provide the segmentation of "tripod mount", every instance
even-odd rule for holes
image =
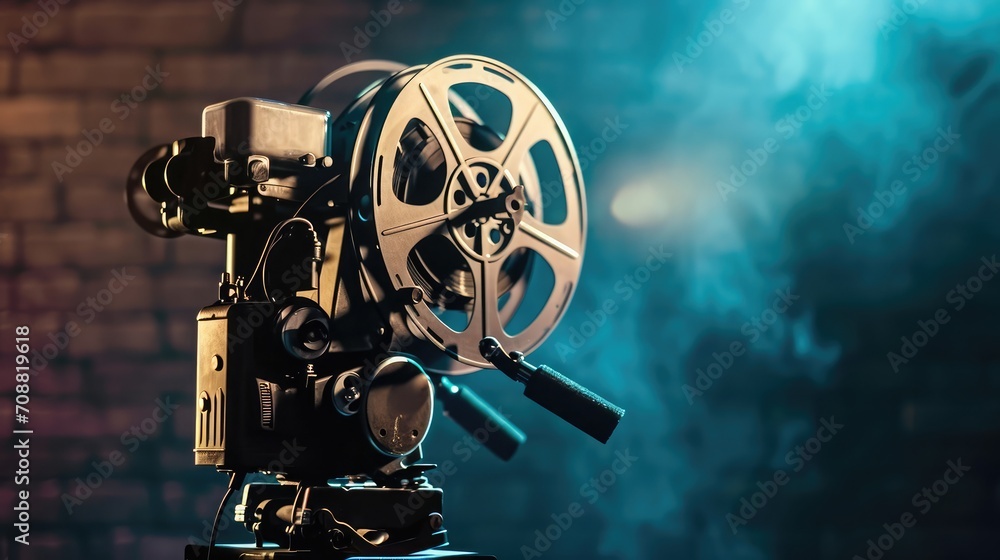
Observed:
[[[157,236],[197,235],[226,241],[227,252],[216,301],[197,314],[195,462],[231,474],[228,496],[238,490],[248,472],[275,473],[278,482],[246,484],[235,517],[253,534],[254,544],[214,546],[188,546],[186,559],[440,558],[462,554],[446,552],[442,492],[428,483],[420,449],[440,400],[444,414],[470,432],[494,426],[486,447],[506,461],[525,440],[524,434],[466,386],[452,381],[479,369],[498,369],[525,386],[525,395],[605,443],[625,412],[550,368],[525,362],[525,354],[539,346],[563,316],[579,278],[586,228],[584,192],[578,161],[562,122],[542,94],[523,76],[499,62],[479,56],[457,56],[414,68],[381,60],[354,64],[333,72],[296,104],[244,97],[209,106],[203,112],[202,134],[151,148],[134,163],[126,187],[127,204],[138,225]],[[322,90],[344,77],[378,73],[337,115],[309,104]]]

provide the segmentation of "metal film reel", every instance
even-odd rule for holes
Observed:
[[[586,225],[584,190],[579,165],[563,123],[543,95],[527,79],[505,65],[483,56],[453,56],[423,67],[410,68],[387,79],[371,97],[360,125],[352,160],[353,229],[363,267],[362,278],[376,300],[405,310],[406,328],[456,361],[478,368],[492,367],[480,354],[479,341],[490,335],[504,345],[527,353],[541,345],[561,317],[577,284],[582,262]],[[478,97],[506,100],[507,112],[497,117],[476,112],[455,91],[473,86]],[[529,293],[543,275],[550,285],[540,297]],[[458,373],[429,359],[429,369]],[[545,178],[540,171],[540,158],[547,160]],[[559,200],[554,212],[549,200]]]

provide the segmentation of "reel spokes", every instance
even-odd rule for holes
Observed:
[[[358,224],[373,230],[379,261],[387,273],[385,293],[419,286],[424,294],[448,294],[461,300],[461,306],[426,297],[405,305],[408,325],[429,343],[465,365],[491,367],[478,350],[479,341],[488,335],[527,353],[540,345],[561,317],[576,286],[582,262],[586,220],[582,176],[565,128],[549,103],[529,81],[504,65],[483,57],[451,57],[387,82],[374,98],[360,130],[368,132],[358,143],[365,148],[356,180],[370,183],[370,222]],[[461,87],[474,87],[478,100],[504,101],[509,113],[498,117],[482,110],[469,114],[454,97]],[[549,285],[539,287],[538,271],[549,270]],[[541,175],[540,155],[548,154],[547,177]],[[561,212],[549,212],[549,199],[561,200]],[[452,322],[443,316],[445,310],[465,315]],[[442,236],[448,243],[427,239]]]

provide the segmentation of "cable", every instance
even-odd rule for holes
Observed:
[[[394,74],[409,67],[399,62],[386,60],[365,60],[343,66],[329,73],[312,88],[302,95],[298,102],[299,105],[308,105],[315,96],[340,79],[353,74],[364,72],[384,72],[390,74]]]
[[[333,183],[342,176],[338,174],[321,185],[308,196],[297,209],[291,218],[280,223],[274,228],[265,243],[265,248],[249,280],[245,285],[249,288],[259,268],[260,269],[262,281],[261,281],[264,292],[264,297],[270,300],[266,285],[266,278],[267,262],[269,254],[281,239],[276,237],[272,243],[271,239],[286,225],[293,221],[300,221],[306,223],[314,235],[315,242],[315,230],[313,224],[304,218],[299,218],[298,215],[319,192],[329,185]]]
[[[227,490],[221,502],[214,521],[206,560],[210,560],[211,554],[215,546],[218,532],[218,528],[225,505],[236,489],[241,487],[247,473],[234,471],[230,474],[230,479]]]
[[[342,176],[338,174],[327,181],[321,185],[312,193],[306,198],[293,215],[292,218],[296,218],[300,212],[304,209],[314,196],[327,186],[331,184]]]
[[[275,246],[277,246],[281,239],[280,235],[266,250],[261,271],[261,280],[264,296],[269,301],[277,301],[272,298],[267,288],[267,275],[268,259],[271,252]],[[315,237],[315,231],[314,233],[314,239]]]
[[[304,223],[308,226],[309,230],[315,232],[313,224],[308,220],[304,218],[300,218],[296,216],[283,221],[277,224],[270,233],[265,243],[265,248],[262,252],[258,261],[249,279],[246,283],[246,289],[249,289],[257,273],[260,269],[265,258],[270,249],[273,248],[272,240],[281,229],[290,224],[296,222]],[[268,295],[265,292],[265,297]]]

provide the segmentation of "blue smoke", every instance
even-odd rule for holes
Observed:
[[[856,326],[836,323],[839,307],[892,306],[915,295],[917,279],[909,265],[928,247],[949,247],[927,231],[940,215],[982,213],[998,174],[961,171],[982,158],[1000,116],[1000,92],[993,63],[1000,22],[1000,4],[982,1],[740,0],[574,4],[574,14],[521,36],[526,51],[495,53],[538,83],[564,118],[578,147],[599,135],[604,117],[618,116],[630,127],[586,169],[591,229],[582,280],[566,317],[531,361],[551,364],[628,409],[624,422],[606,447],[595,446],[515,394],[502,382],[475,375],[468,381],[502,405],[529,434],[528,448],[508,466],[472,461],[484,476],[457,479],[450,507],[481,515],[476,503],[497,504],[496,519],[511,524],[460,543],[517,558],[565,505],[581,497],[577,489],[614,462],[615,452],[628,448],[638,459],[543,556],[550,557],[750,559],[783,557],[788,545],[782,526],[800,521],[792,495],[733,534],[725,516],[777,468],[787,468],[786,453],[811,435],[831,410],[816,406],[816,396],[838,384],[840,360],[860,347]],[[824,467],[812,463],[793,476],[798,493],[822,487]],[[454,43],[472,50],[489,25],[471,21]],[[451,520],[456,535],[475,530],[481,520]],[[651,250],[671,253],[661,268],[648,267]],[[960,137],[945,148],[926,152],[950,130]],[[782,313],[775,312],[782,292],[795,297]],[[562,5],[554,2],[522,10],[529,15]],[[448,443],[460,433],[443,427]],[[726,357],[736,342],[745,352]]]

